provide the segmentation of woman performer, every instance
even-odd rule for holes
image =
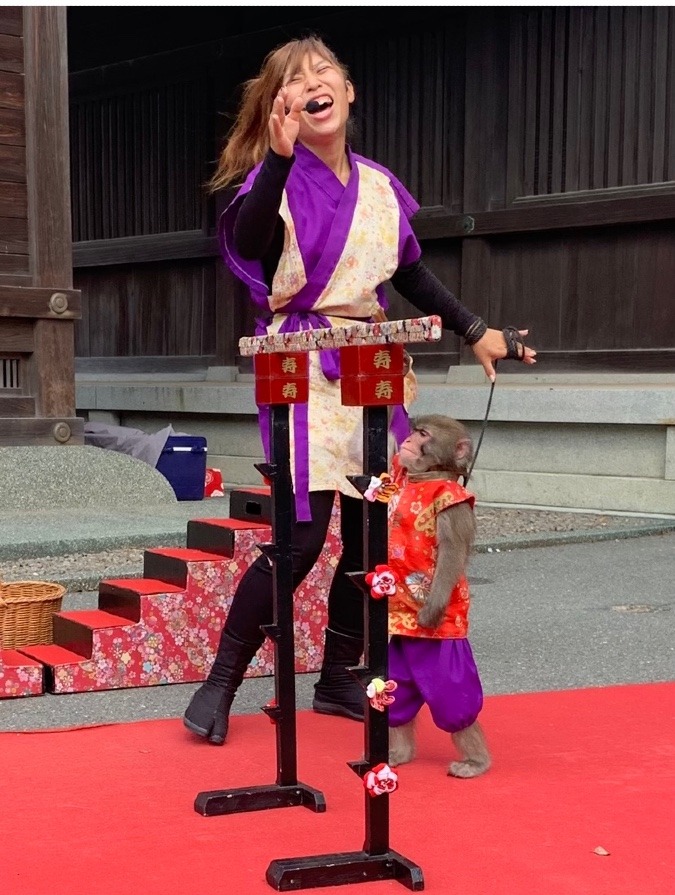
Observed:
[[[348,118],[355,95],[347,70],[320,39],[308,38],[287,43],[268,55],[258,76],[246,83],[240,109],[211,184],[214,192],[250,172],[220,221],[220,241],[225,263],[247,286],[260,315],[257,334],[350,325],[354,320],[380,320],[387,306],[383,285],[387,280],[423,314],[439,314],[445,327],[464,337],[491,380],[495,378],[494,361],[507,356],[535,364],[535,352],[522,343],[527,330],[495,330],[466,309],[420,261],[421,251],[409,221],[420,207],[394,175],[376,163],[353,153],[346,142]],[[364,692],[345,667],[358,664],[363,651],[363,595],[345,574],[362,569],[362,503],[345,476],[363,473],[357,445],[362,419],[362,408],[341,406],[337,351],[311,352],[309,404],[292,406],[291,430],[295,500],[293,543],[294,584],[296,588],[312,568],[324,546],[335,495],[339,491],[343,550],[329,592],[323,663],[313,702],[314,711],[363,720]],[[260,627],[273,621],[272,571],[268,559],[261,555],[244,574],[235,593],[211,671],[185,711],[184,723],[190,730],[218,745],[225,741],[231,704],[247,667],[265,638]],[[407,418],[402,408],[392,418],[398,442],[408,436]],[[411,371],[406,378],[406,406],[415,398],[415,381]],[[268,453],[267,408],[261,408],[261,430]]]

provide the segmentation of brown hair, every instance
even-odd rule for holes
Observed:
[[[231,184],[234,179],[242,176],[262,160],[269,148],[269,137],[268,124],[273,102],[283,83],[286,73],[297,68],[308,53],[315,53],[324,58],[341,70],[346,80],[350,77],[347,69],[321,39],[315,36],[293,40],[271,51],[264,60],[258,76],[244,83],[243,94],[235,122],[229,134],[214,175],[208,183],[210,191],[214,192]]]

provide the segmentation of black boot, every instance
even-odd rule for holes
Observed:
[[[315,695],[313,701],[313,710],[319,713],[343,716],[358,721],[364,721],[366,691],[346,668],[358,665],[363,652],[364,643],[362,638],[354,637],[338,633],[328,628],[325,632],[325,644],[323,662],[319,681],[315,685]]]
[[[183,723],[191,731],[217,745],[223,745],[227,734],[230,707],[248,666],[263,641],[262,635],[259,643],[254,644],[241,642],[233,638],[223,629],[216,658],[206,681],[194,694],[183,716]]]

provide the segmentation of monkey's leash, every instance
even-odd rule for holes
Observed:
[[[519,330],[513,326],[507,326],[502,330],[505,340],[507,348],[506,360],[522,360],[525,346],[524,341],[520,334]],[[479,438],[470,468],[466,476],[464,477],[463,486],[466,486],[472,474],[483,439],[487,425],[496,383],[496,376],[491,385],[488,400]],[[494,361],[494,367],[496,373],[498,361]]]

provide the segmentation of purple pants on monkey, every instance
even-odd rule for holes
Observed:
[[[389,725],[394,728],[407,723],[416,716],[424,703],[428,705],[435,725],[446,732],[456,732],[470,726],[476,719],[483,705],[483,690],[468,639],[433,639],[393,635],[390,640],[388,657],[389,677],[399,685],[393,695],[395,700],[389,707]]]

